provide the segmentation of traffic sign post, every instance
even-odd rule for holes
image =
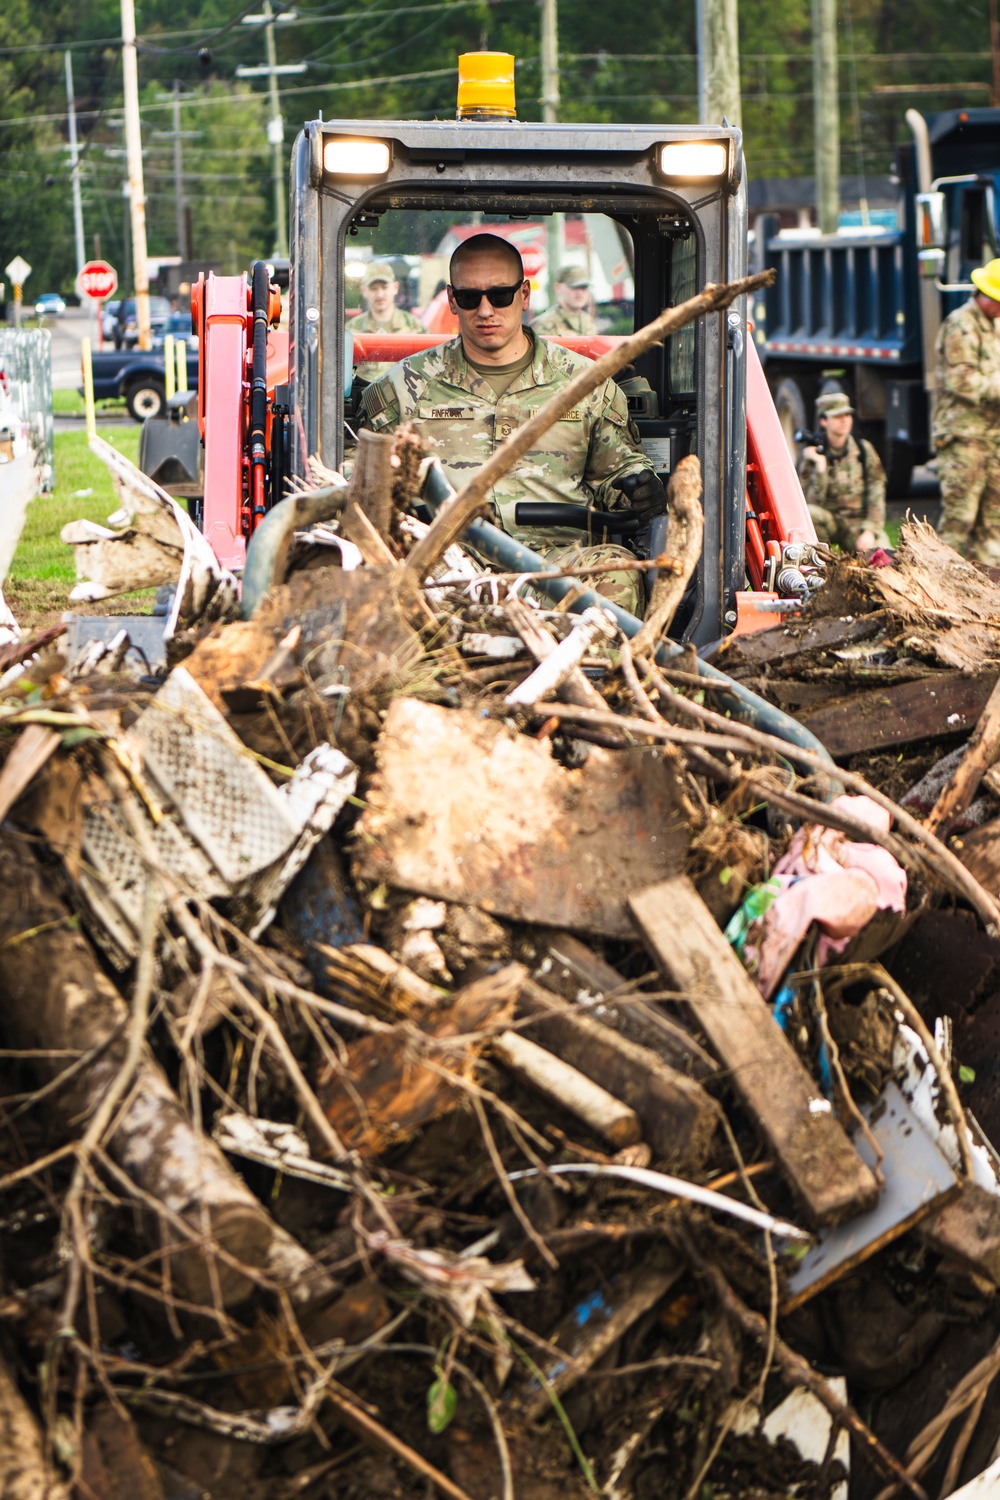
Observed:
[[[77,278],[77,289],[80,295],[95,301],[101,302],[112,296],[117,289],[118,283],[117,272],[110,264],[102,260],[93,260],[85,263],[79,272]]]
[[[118,285],[117,271],[105,260],[91,260],[84,264],[78,274],[76,285],[81,298],[89,300],[96,316],[98,348],[103,348],[103,331],[102,310],[103,302],[114,294]]]
[[[14,319],[16,328],[20,328],[21,320],[23,283],[31,273],[31,266],[19,254],[5,267],[5,272],[12,282],[14,290]]]

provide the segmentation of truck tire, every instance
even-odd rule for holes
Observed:
[[[147,375],[136,378],[126,387],[125,396],[127,408],[134,420],[140,422],[161,416],[165,410],[165,386],[163,381],[154,376]]]
[[[794,433],[798,430],[807,429],[809,425],[806,412],[806,403],[798,384],[793,378],[785,377],[778,384],[774,394],[775,405],[789,451],[793,459],[797,464],[799,456],[799,448],[795,441]]]
[[[883,446],[882,460],[886,473],[886,498],[895,500],[909,498],[912,473],[915,462],[914,451],[912,445],[898,442],[886,437]]]

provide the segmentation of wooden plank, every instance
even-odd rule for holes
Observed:
[[[883,1155],[882,1166],[887,1182],[874,1208],[823,1233],[788,1278],[788,1294],[781,1307],[783,1315],[797,1307],[885,1247],[958,1191],[958,1179],[934,1142],[926,1132],[896,1084],[890,1080],[876,1104],[864,1110]],[[859,1152],[871,1163],[875,1155],[864,1136],[858,1138]]]
[[[529,1035],[539,1038],[553,1053],[636,1111],[645,1137],[660,1159],[678,1169],[698,1170],[707,1157],[719,1119],[719,1106],[696,1081],[674,1070],[654,1052],[624,1037],[528,978],[521,987],[518,1005],[519,1014],[537,1017],[528,1028]]]
[[[889,619],[884,610],[860,616],[836,616],[808,623],[797,621],[749,636],[738,637],[724,647],[717,657],[717,666],[733,675],[740,675],[741,669],[772,664],[813,651],[838,648],[876,636]]]
[[[780,1168],[811,1219],[817,1225],[833,1223],[871,1208],[878,1198],[878,1184],[827,1105],[687,876],[676,876],[628,898],[639,931],[672,988],[683,991],[699,1025],[729,1073],[750,1114],[772,1148]]]
[[[565,1393],[642,1317],[662,1299],[684,1271],[681,1262],[668,1262],[660,1266],[641,1266],[592,1291],[568,1313],[549,1338],[548,1345],[564,1352],[561,1357],[553,1353],[543,1367],[548,1387],[557,1393]],[[522,1399],[523,1416],[530,1422],[552,1410],[552,1395],[533,1376]]]
[[[923,1220],[919,1228],[920,1236],[938,1252],[958,1261],[967,1269],[1000,1285],[1000,1198],[975,1182],[964,1182],[958,1196]]]
[[[701,1082],[717,1072],[717,1063],[686,1028],[665,1013],[656,1002],[644,999],[640,992],[631,992],[617,1005],[612,997],[627,987],[627,982],[615,968],[578,938],[567,932],[554,932],[547,939],[548,956],[535,971],[534,977],[546,988],[577,1004],[601,1000],[600,1008],[591,1011],[593,1017],[639,1046],[650,1049],[673,1068]]]
[[[836,758],[938,736],[968,732],[976,724],[998,679],[995,670],[973,675],[963,672],[947,672],[890,687],[875,689],[831,702],[814,712],[798,715],[800,722],[820,739]]]

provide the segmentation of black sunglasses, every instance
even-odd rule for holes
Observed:
[[[458,307],[465,311],[472,311],[478,308],[484,295],[493,308],[505,308],[511,305],[516,294],[522,289],[524,282],[522,280],[511,286],[496,286],[484,289],[450,287],[451,292]]]

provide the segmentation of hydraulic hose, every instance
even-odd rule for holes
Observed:
[[[343,505],[344,488],[336,486],[323,490],[307,491],[277,503],[257,530],[248,547],[242,585],[241,614],[250,620],[268,589],[283,579],[288,547],[295,530],[335,514]],[[825,746],[805,727],[715,667],[697,658],[697,672],[716,687],[720,706],[734,719],[816,754],[835,765]],[[473,521],[467,528],[462,541],[504,572],[530,574],[550,571],[551,564],[489,522]],[[590,588],[568,606],[574,613],[595,606],[611,612],[627,638],[635,638],[641,627],[640,620]],[[422,497],[432,513],[455,494],[437,461],[429,464]],[[577,588],[577,579],[540,579],[533,586],[557,602]],[[668,666],[684,653],[681,645],[668,640],[659,647],[655,658],[659,665]]]
[[[717,696],[723,710],[739,721],[821,756],[833,765],[833,760],[825,746],[801,724],[718,669],[697,658],[697,672],[719,688]],[[552,565],[491,523],[479,520],[470,523],[463,536],[463,542],[504,572],[529,574],[549,571]],[[580,614],[587,608],[596,606],[612,613],[623,632],[630,639],[638,634],[642,624],[637,618],[594,590],[588,589],[567,607]],[[423,498],[432,514],[454,494],[439,464],[430,463],[423,491]],[[541,579],[533,586],[556,602],[577,589],[578,579]],[[680,644],[668,640],[659,647],[656,657],[658,665],[669,666],[684,650]]]
[[[252,354],[251,392],[250,397],[251,527],[255,528],[266,512],[266,470],[267,460],[266,443],[267,389],[266,374],[270,292],[269,270],[265,262],[258,261],[253,264],[251,274]]]

